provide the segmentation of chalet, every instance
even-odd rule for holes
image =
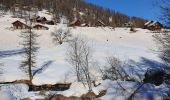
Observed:
[[[38,24],[34,26],[33,25],[33,29],[42,30],[48,30],[49,28],[45,26]]]
[[[160,22],[156,21],[148,21],[146,24],[145,22],[144,29],[148,29],[153,31],[157,30],[161,30],[163,27],[163,26]]]
[[[80,20],[76,19],[78,20],[75,20],[69,24],[70,27],[77,26],[81,26],[81,24]]]
[[[100,20],[98,20],[95,24],[95,26],[101,26],[105,27],[107,25],[105,23]]]
[[[144,29],[147,29],[148,28],[148,24],[149,26],[152,22],[153,24],[153,21],[149,21],[144,24]]]
[[[15,30],[16,29],[28,29],[29,27],[29,26],[25,24],[18,20],[12,23]]]
[[[46,20],[47,21],[46,17],[42,17],[38,16],[36,19],[36,22],[45,24]]]
[[[50,20],[46,21],[46,24],[50,25],[54,25],[55,24],[54,21]]]

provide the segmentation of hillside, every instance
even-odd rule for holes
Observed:
[[[135,27],[143,27],[143,26],[146,21],[145,19],[133,16],[131,17],[129,16],[113,10],[103,8],[92,4],[86,3],[86,1],[84,0],[51,0],[49,3],[49,0],[7,0],[0,0],[1,4],[5,5],[5,8],[4,6],[0,6],[0,8],[4,8],[6,12],[6,10],[10,10],[14,15],[19,15],[16,17],[23,17],[23,16],[27,10],[28,6],[31,6],[33,12],[36,12],[41,10],[44,9],[49,10],[47,11],[53,14],[53,20],[54,18],[55,22],[58,22],[60,17],[62,16],[66,16],[69,21],[71,22],[75,20],[76,19],[78,19],[83,23],[89,24],[89,26],[95,26],[96,22],[99,20],[103,22],[107,26],[118,27],[122,26],[126,23],[130,22],[134,24],[132,25]],[[31,5],[26,5],[29,4]]]
[[[110,27],[69,27],[70,31],[72,35],[72,38],[78,36],[82,37],[88,41],[93,50],[93,59],[95,62],[90,69],[92,73],[92,79],[101,84],[97,87],[93,87],[94,92],[98,95],[99,91],[107,89],[107,94],[100,99],[107,100],[113,100],[113,98],[119,100],[125,100],[143,79],[147,68],[155,67],[159,68],[163,66],[158,56],[154,51],[157,50],[156,44],[152,36],[155,34],[148,30],[136,28],[137,32],[130,32],[128,28],[117,28],[113,29]],[[54,25],[46,25],[50,30],[34,30],[35,33],[39,34],[38,41],[40,49],[37,55],[37,66],[33,70],[40,68],[44,65],[48,64],[48,66],[44,67],[43,70],[34,76],[33,80],[33,84],[38,85],[46,84],[65,83],[72,83],[72,84],[69,90],[56,92],[58,94],[62,94],[66,96],[80,96],[88,91],[81,83],[76,81],[76,77],[73,70],[73,67],[67,60],[68,43],[66,41],[64,44],[60,45],[55,44],[52,40],[51,32],[55,29],[59,29],[59,27],[64,27],[60,24]],[[17,20],[24,21],[23,19],[16,18],[12,18],[11,12],[6,14],[0,17],[0,54],[0,62],[4,64],[3,68],[3,73],[0,80],[5,82],[18,80],[27,78],[24,72],[19,69],[20,63],[23,59],[23,55],[17,52],[22,51],[22,47],[20,44],[22,40],[19,36],[23,30],[14,30],[11,23]],[[106,60],[108,56],[115,56],[121,60],[126,62],[125,71],[136,81],[123,81],[119,80],[122,85],[126,88],[128,92],[124,91],[117,85],[116,81],[106,80],[102,80],[102,75],[100,69],[105,68]],[[6,85],[0,90],[0,94],[5,93],[9,94],[9,92],[14,96],[19,99],[28,97],[33,99],[40,98],[44,98],[44,96],[35,94],[37,92],[28,92],[28,87],[24,85],[10,85]],[[158,98],[162,95],[166,94],[168,90],[166,89],[164,85],[157,87],[151,84],[146,84],[135,96],[135,98],[148,98],[149,100],[149,97]],[[39,15],[45,16],[50,19],[50,17],[45,10],[39,12]],[[50,94],[51,92],[47,90],[47,94]],[[120,96],[119,92],[124,93]]]

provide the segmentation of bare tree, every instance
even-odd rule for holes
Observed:
[[[169,86],[170,88],[170,33],[168,32],[162,32],[164,33],[157,34],[153,37],[155,37],[155,39],[159,45],[159,56],[162,60],[166,66],[165,71],[165,84],[166,82]]]
[[[104,78],[107,78],[113,80],[118,80],[119,79],[123,81],[128,79],[129,77],[129,76],[123,68],[124,64],[124,63],[117,58],[115,57],[108,57],[106,61],[107,63],[107,64],[103,72],[104,76]]]
[[[58,28],[60,29],[55,29],[54,32],[51,33],[52,38],[53,36],[53,41],[61,45],[62,44],[64,43],[62,42],[67,42],[70,40],[67,38],[71,37],[71,34],[69,29],[68,28],[64,29],[62,28]]]
[[[91,48],[88,43],[89,42],[87,42],[79,37],[74,38],[72,41],[69,42],[68,49],[69,47],[68,52],[68,61],[74,66],[75,72],[77,76],[77,80],[82,82],[83,84],[87,84],[88,88],[91,93],[92,89],[92,83],[90,69],[92,65],[91,66],[92,62],[92,53]]]
[[[155,3],[160,4],[157,6],[159,6],[161,10],[161,15],[162,13],[161,17],[161,20],[165,22],[169,27],[170,23],[170,8],[169,4],[170,6],[170,1],[168,0],[157,0],[157,2]]]
[[[159,56],[162,60],[166,66],[165,71],[165,84],[166,82],[170,89],[170,32],[169,32],[165,30],[164,31],[158,34],[157,34],[154,36],[157,43],[159,47]],[[166,26],[170,26],[170,5],[169,7],[170,1],[168,0],[159,0],[159,2],[161,10],[162,16],[161,15],[162,21],[163,21],[168,25]]]
[[[54,30],[55,31],[51,33],[52,38],[53,36],[53,41],[56,42],[56,43],[61,45],[62,44],[64,43],[62,42],[68,42],[69,41],[69,37],[71,37],[72,36],[68,27],[67,28],[68,21],[66,17],[64,16],[63,15],[60,19],[60,26],[59,24],[60,27],[59,28]]]
[[[83,41],[78,38],[74,38],[73,40],[69,42],[69,47],[67,55],[68,53],[68,59],[69,63],[71,63],[74,67],[78,82],[82,81],[81,80],[81,69],[80,71],[81,67],[80,63],[81,64],[80,58],[82,54],[83,50],[83,44],[82,46],[83,42]]]

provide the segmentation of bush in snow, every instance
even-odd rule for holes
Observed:
[[[68,42],[69,41],[69,37],[71,37],[71,34],[69,28],[67,26],[68,21],[67,20],[65,17],[61,17],[60,20],[59,28],[54,30],[51,34],[52,38],[53,36],[53,41],[56,42],[56,43],[61,45],[63,42]]]
[[[106,66],[104,70],[102,71],[103,75],[103,79],[107,79],[116,80],[120,79],[121,80],[127,80],[129,77],[125,70],[123,68],[124,63],[117,58],[115,57],[108,57],[106,61]]]
[[[63,28],[55,29],[51,34],[52,38],[53,36],[53,41],[56,42],[56,43],[61,45],[63,42],[68,42],[69,41],[69,37],[71,37],[71,34],[69,29],[67,28],[69,27],[67,27]]]

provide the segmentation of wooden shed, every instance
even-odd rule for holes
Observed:
[[[50,25],[54,25],[55,24],[54,21],[50,20],[46,21],[46,24]]]
[[[36,22],[45,24],[46,20],[47,21],[46,17],[42,17],[38,16],[36,19]]]
[[[12,23],[15,30],[16,29],[28,29],[29,27],[29,26],[25,24],[18,20]]]
[[[38,24],[34,26],[33,25],[33,29],[42,30],[48,30],[49,28],[45,26]]]
[[[69,24],[70,27],[79,26],[81,26],[81,24],[80,20],[76,19],[78,20],[75,20]]]

